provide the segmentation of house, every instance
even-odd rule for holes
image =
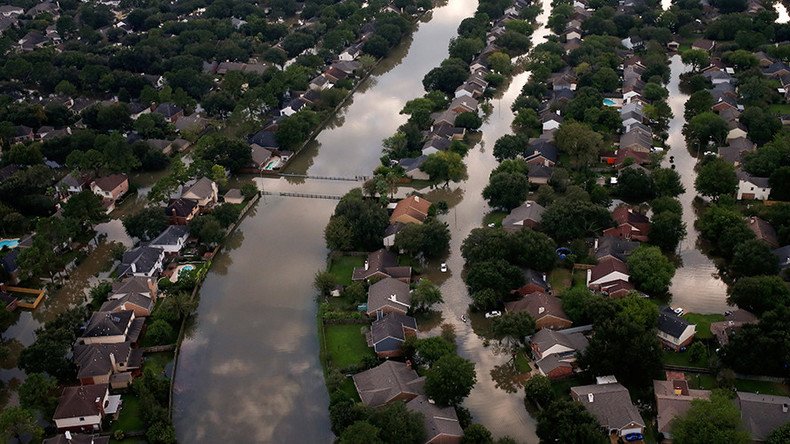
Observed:
[[[737,138],[728,141],[728,146],[719,147],[717,152],[718,156],[736,167],[742,164],[744,154],[754,151],[755,146],[753,142],[746,138]]]
[[[410,308],[411,296],[409,284],[393,278],[388,277],[381,280],[370,286],[368,291],[367,308],[366,314],[371,317],[380,317],[387,313],[398,313],[402,315],[406,315]]]
[[[558,114],[554,113],[546,113],[542,118],[542,129],[545,133],[545,131],[550,131],[558,129],[564,120],[564,118]]]
[[[385,278],[389,277],[400,280],[408,284],[411,280],[411,267],[398,265],[397,255],[383,248],[369,254],[367,259],[362,267],[354,268],[352,274],[352,281],[360,281],[369,279],[375,277]]]
[[[136,343],[144,326],[145,319],[136,317],[133,311],[129,310],[117,312],[104,312],[100,311],[94,312],[85,327],[77,341],[87,345],[94,344],[108,344],[128,342]]]
[[[460,444],[464,433],[461,427],[454,407],[440,407],[423,395],[419,395],[406,403],[406,408],[411,411],[421,414],[424,420],[425,436],[425,444]]]
[[[741,138],[747,138],[747,131],[746,127],[738,122],[734,121],[730,121],[729,124],[730,129],[727,136],[727,140],[731,140]]]
[[[109,176],[98,178],[91,185],[91,190],[96,194],[107,200],[116,201],[128,191],[129,187],[129,182],[128,177],[124,174],[114,174]]]
[[[677,315],[668,307],[663,307],[659,312],[657,335],[664,345],[669,348],[677,351],[691,343],[696,333],[696,326]]]
[[[24,8],[16,6],[10,5],[4,5],[0,7],[0,16],[5,17],[13,17],[25,14]]]
[[[223,202],[228,204],[237,205],[244,203],[244,197],[240,190],[236,188],[233,188],[223,195]]]
[[[123,311],[133,311],[136,317],[149,317],[154,307],[154,300],[140,293],[130,293],[122,296],[110,299],[101,305],[100,311],[117,313]]]
[[[73,359],[78,369],[77,377],[82,385],[101,384],[110,384],[112,388],[125,388],[129,386],[134,378],[141,373],[143,358],[142,350],[138,348],[132,348],[130,342],[110,344],[75,345],[73,351]]]
[[[69,173],[56,183],[55,188],[59,198],[62,200],[66,200],[71,196],[79,193],[89,188],[92,178],[90,175],[84,174]]]
[[[525,161],[530,165],[540,165],[548,167],[553,167],[557,161],[558,153],[556,146],[549,140],[542,138],[537,138],[529,141],[528,147],[525,151],[524,156]]]
[[[721,346],[727,345],[731,336],[745,325],[757,323],[759,319],[753,314],[743,309],[740,309],[725,313],[725,320],[711,323],[710,328],[711,333],[714,335]]]
[[[626,205],[620,205],[613,211],[612,216],[617,225],[616,227],[610,228],[603,231],[603,236],[619,237],[625,239],[643,242],[647,242],[650,229],[650,224],[649,219],[645,215],[635,212]]]
[[[550,287],[546,279],[546,274],[530,269],[525,269],[523,273],[525,284],[512,292],[522,296],[538,292],[546,293],[550,293]]]
[[[671,424],[674,419],[685,415],[691,407],[693,400],[697,399],[706,400],[710,398],[711,391],[707,390],[697,390],[689,388],[687,381],[680,379],[674,379],[665,381],[655,380],[653,381],[657,410],[657,417],[656,419],[658,431],[663,435],[664,440],[671,440]]]
[[[545,208],[533,201],[528,201],[520,206],[515,208],[503,219],[502,224],[503,229],[510,232],[518,231],[526,227],[531,229],[535,229],[540,224]]]
[[[647,153],[651,151],[653,141],[652,138],[652,134],[641,129],[633,125],[631,129],[625,133],[620,138],[619,147],[622,149],[629,149],[634,151]]]
[[[338,56],[338,60],[343,61],[351,61],[355,60],[362,53],[360,46],[356,45],[352,45],[342,51]]]
[[[207,128],[210,122],[205,118],[194,112],[193,114],[179,118],[174,124],[177,131],[181,133],[187,131],[200,136]]]
[[[56,435],[55,437],[44,439],[42,444],[109,444],[110,436],[105,436],[85,434],[67,432],[67,433]]]
[[[536,329],[547,329],[558,330],[568,328],[572,325],[572,322],[565,313],[562,307],[562,302],[555,296],[540,292],[536,292],[524,296],[520,299],[515,301],[505,303],[505,311],[509,313],[527,312],[535,321]]]
[[[627,159],[631,159],[635,164],[640,165],[645,165],[651,163],[650,153],[646,152],[642,150],[635,150],[632,148],[622,148],[617,150],[616,156],[613,161],[619,168],[624,164]]]
[[[182,198],[171,199],[168,205],[165,209],[165,213],[169,218],[169,223],[179,225],[187,225],[198,213],[200,209],[196,200]]]
[[[384,246],[388,248],[393,247],[397,233],[401,231],[406,225],[399,222],[389,225],[385,231],[383,241]]]
[[[259,172],[264,171],[267,164],[272,157],[272,151],[259,145],[255,144],[250,144],[252,163],[252,167]]]
[[[478,101],[472,97],[466,96],[462,96],[453,99],[448,108],[450,110],[454,112],[459,114],[465,112],[476,112],[478,107]]]
[[[774,249],[779,248],[779,240],[776,232],[770,223],[758,217],[752,216],[747,219],[749,228],[755,235],[757,239],[765,243],[769,248]]]
[[[790,267],[790,245],[787,245],[774,250],[772,253],[777,257],[779,263],[780,269],[784,270]]]
[[[429,210],[431,206],[431,202],[419,196],[413,195],[399,201],[395,207],[390,217],[390,223],[400,222],[406,224],[411,223],[422,224],[428,216]]]
[[[541,329],[529,338],[530,346],[534,356],[538,361],[550,356],[555,355],[563,360],[571,360],[575,359],[576,354],[584,351],[588,345],[588,339],[580,332],[573,332],[557,331],[549,329]]]
[[[712,51],[715,45],[715,41],[704,39],[696,39],[692,44],[692,49],[699,49],[708,52]]]
[[[551,178],[553,174],[554,168],[541,165],[529,165],[527,174],[528,180],[529,185],[540,185],[547,184]]]
[[[624,438],[628,435],[635,434],[643,434],[645,426],[644,421],[641,417],[638,410],[631,400],[628,390],[617,382],[573,387],[571,389],[571,397],[582,404],[585,408],[613,438]]]
[[[622,261],[613,257],[607,257],[602,260],[594,267],[587,270],[587,287],[593,290],[602,292],[608,294],[613,297],[620,297],[624,296],[634,288],[629,281],[630,277],[627,265]]]
[[[769,198],[771,191],[771,187],[768,178],[758,177],[753,176],[739,168],[735,170],[738,178],[737,200],[766,200]]]
[[[476,99],[480,97],[484,94],[485,88],[475,83],[470,82],[466,82],[460,86],[456,89],[454,97],[471,97]]]
[[[53,416],[56,427],[60,431],[69,431],[94,432],[102,429],[102,423],[106,416],[115,417],[121,405],[121,395],[110,396],[108,384],[94,384],[72,387],[65,387],[58,401],[58,405]]]
[[[217,203],[218,199],[218,188],[216,183],[205,177],[199,179],[182,193],[181,198],[190,199],[196,201],[199,207],[203,208]]]
[[[741,413],[741,421],[751,436],[752,440],[759,442],[766,441],[768,436],[772,431],[781,426],[790,422],[790,397],[784,396],[778,396],[741,392],[737,392],[735,401],[739,408]]]
[[[372,323],[370,330],[366,336],[368,344],[379,357],[386,358],[401,356],[403,354],[402,350],[402,346],[408,336],[416,336],[417,330],[417,325],[416,321],[413,317],[404,315],[397,312],[393,312],[384,315]]]
[[[303,109],[307,106],[307,101],[301,98],[302,97],[298,97],[293,99],[284,107],[280,111],[280,116],[291,116]]]
[[[157,248],[163,250],[166,255],[175,255],[179,254],[185,245],[189,235],[189,230],[186,225],[170,225],[156,238],[151,241],[149,247]]]
[[[126,252],[122,256],[121,264],[117,267],[118,276],[139,276],[150,277],[157,276],[162,270],[165,253],[162,249],[146,246],[142,246]]]
[[[132,276],[113,282],[109,299],[117,299],[129,294],[137,293],[154,300],[156,300],[158,293],[158,286],[156,280],[146,277]]]
[[[160,103],[153,112],[162,115],[167,122],[172,123],[177,122],[180,118],[184,116],[184,110],[178,106],[172,103]]]
[[[425,378],[420,376],[407,364],[389,360],[371,369],[352,375],[353,382],[363,404],[370,407],[376,407],[383,406],[396,401],[409,401],[423,393]]]
[[[617,237],[603,236],[595,240],[594,247],[594,253],[596,258],[599,262],[607,258],[614,258],[619,260],[625,262],[632,252],[639,247],[640,243]]]
[[[436,153],[440,151],[444,151],[448,150],[452,142],[452,141],[446,138],[433,135],[432,134],[422,147],[422,155],[427,156]]]
[[[425,154],[414,158],[407,158],[399,160],[399,166],[403,169],[406,176],[414,180],[428,180],[431,178],[428,174],[421,170],[421,167],[428,158]]]

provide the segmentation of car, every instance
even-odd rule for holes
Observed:
[[[676,307],[678,308],[674,308],[673,311],[676,315],[681,316],[683,315],[684,311],[684,309],[680,307]]]
[[[494,228],[496,226],[495,223],[489,223],[487,226],[490,228]]]
[[[502,313],[499,311],[492,311],[485,314],[486,319],[487,318],[493,318],[502,316]]]
[[[631,442],[637,441],[644,440],[644,438],[643,434],[639,433],[630,433],[632,434],[628,434],[624,437],[626,441]]]
[[[440,269],[443,273],[448,271],[448,268],[446,263],[441,263]]]

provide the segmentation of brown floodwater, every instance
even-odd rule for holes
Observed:
[[[669,124],[669,136],[667,143],[670,148],[663,161],[663,166],[668,167],[674,164],[685,188],[685,193],[679,196],[683,211],[683,220],[687,227],[687,236],[682,241],[677,250],[681,263],[671,283],[672,305],[684,308],[687,311],[701,313],[720,313],[728,309],[726,298],[727,285],[718,277],[718,269],[711,259],[701,250],[699,234],[694,225],[697,216],[694,206],[694,199],[697,194],[694,187],[696,176],[695,166],[697,161],[696,154],[687,149],[686,142],[682,132],[683,127],[686,122],[684,116],[684,106],[689,96],[679,91],[679,75],[691,69],[682,63],[678,54],[671,58],[671,79],[667,86],[669,93],[668,103],[674,115]]]

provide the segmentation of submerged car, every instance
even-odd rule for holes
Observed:
[[[492,311],[485,314],[486,319],[487,318],[493,318],[502,316],[502,313],[499,311]]]

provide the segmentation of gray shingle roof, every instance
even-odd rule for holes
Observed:
[[[390,313],[379,319],[373,322],[370,329],[371,341],[374,345],[379,342],[389,337],[398,339],[402,341],[405,340],[404,328],[416,331],[417,327],[416,321],[413,317],[404,315],[397,313]]]
[[[583,352],[589,344],[587,339],[581,332],[569,333],[565,333],[544,328],[540,330],[531,337],[531,342],[537,345],[540,350],[544,351],[555,345],[561,345],[577,351],[578,352]]]
[[[403,394],[416,396],[423,393],[425,377],[419,377],[415,371],[403,363],[392,361],[386,361],[378,366],[354,375],[353,380],[362,402],[366,405],[374,407],[385,405],[399,395]]]
[[[659,311],[658,328],[659,330],[675,338],[679,338],[690,324],[685,320],[678,316],[668,307],[664,307]]]
[[[574,399],[578,400],[599,422],[605,429],[620,429],[631,423],[635,423],[644,427],[644,421],[641,417],[638,410],[631,401],[628,390],[619,383],[609,383],[572,387],[571,389]],[[590,399],[590,393],[592,397],[592,403]]]
[[[135,249],[128,251],[123,255],[121,263],[118,268],[120,276],[133,273],[143,273],[147,274],[154,268],[163,252],[161,249],[147,246],[142,246]],[[132,265],[135,265],[133,272]]]
[[[140,293],[130,293],[118,298],[109,300],[101,306],[100,311],[107,312],[114,312],[126,310],[130,310],[131,308],[125,304],[133,304],[145,309],[150,313],[154,306],[153,300]]]
[[[529,220],[538,223],[542,220],[542,215],[545,211],[544,207],[532,201],[528,201],[516,208],[515,208],[503,219],[502,224],[503,227],[523,227],[523,221]]]
[[[368,304],[367,308],[369,314],[388,306],[399,309],[399,310],[408,311],[410,307],[411,297],[408,284],[393,278],[386,278],[370,286],[368,294]]]
[[[60,419],[91,416],[101,414],[100,406],[95,403],[97,398],[103,400],[108,388],[108,384],[95,384],[72,387],[65,387],[59,399],[58,405],[54,414],[53,419]]]
[[[132,349],[130,341],[125,343],[107,344],[75,345],[73,351],[73,359],[78,368],[78,378],[95,377],[109,374],[112,370],[111,353],[118,364],[123,363],[130,369],[139,368],[142,361],[142,351],[139,349]]]
[[[790,397],[782,396],[776,396],[741,392],[737,392],[737,402],[740,408],[742,421],[747,430],[755,441],[765,441],[769,434],[775,429],[789,422],[790,422],[790,404]]]
[[[422,414],[424,418],[424,423],[426,434],[425,441],[430,442],[437,437],[441,436],[454,437],[463,437],[463,431],[458,420],[454,407],[448,407],[442,408],[430,402],[427,397],[420,395],[410,401],[405,405],[408,409]]]
[[[598,259],[608,256],[612,256],[622,261],[626,261],[627,258],[641,243],[611,236],[604,236],[598,239],[598,247],[595,253],[597,259]]]
[[[189,234],[189,230],[187,226],[183,225],[170,225],[156,238],[152,240],[150,245],[154,246],[167,245],[178,245],[178,240]]]
[[[132,322],[133,312],[128,310],[115,313],[99,311],[93,313],[81,337],[102,337],[109,336],[124,335]]]

